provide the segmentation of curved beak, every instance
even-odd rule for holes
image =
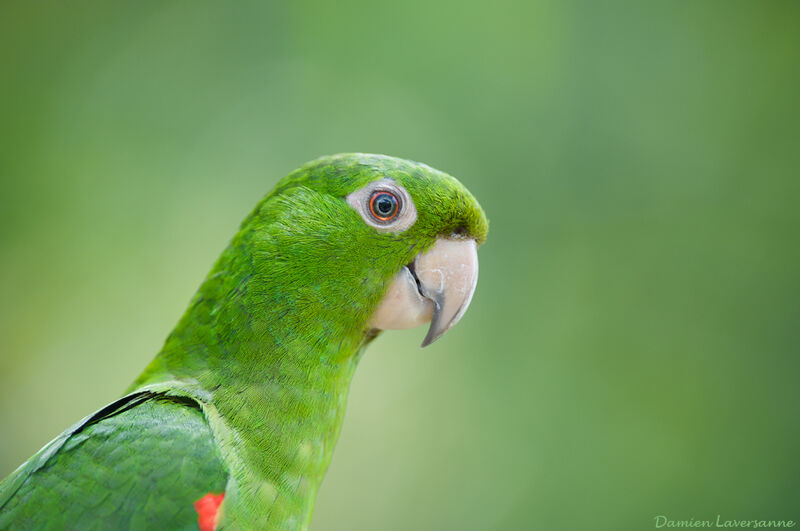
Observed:
[[[422,348],[432,343],[458,322],[468,308],[477,283],[478,271],[477,246],[475,240],[462,238],[440,238],[429,251],[416,257],[413,263],[401,269],[369,322],[369,327],[383,329],[397,329],[410,328],[430,321],[430,327],[422,344]]]

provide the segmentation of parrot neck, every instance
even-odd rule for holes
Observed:
[[[230,528],[256,528],[273,527],[304,528],[309,524],[315,496],[330,461],[341,426],[351,379],[361,353],[372,337],[343,312],[318,296],[336,289],[312,290],[301,273],[270,269],[276,262],[267,260],[255,275],[241,232],[219,260],[162,349],[131,389],[145,385],[176,380],[207,397],[220,416],[223,426],[211,425],[219,444],[219,429],[225,429],[227,440],[236,442],[219,448],[232,473],[221,514]],[[366,311],[357,307],[350,315],[363,315]]]

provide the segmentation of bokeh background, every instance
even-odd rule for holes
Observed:
[[[386,333],[368,350],[355,377],[340,443],[318,499],[312,528],[328,530],[475,529],[648,529],[658,514],[673,519],[800,519],[800,4],[793,2],[556,2],[368,1],[207,4],[181,0],[152,2],[2,2],[0,10],[0,476],[8,473],[61,430],[119,395],[157,350],[240,221],[278,179],[310,158],[348,150],[385,153],[427,162],[460,178],[480,200],[491,220],[490,241],[480,250],[481,278],[472,307],[460,324],[432,348],[418,349],[424,330]]]

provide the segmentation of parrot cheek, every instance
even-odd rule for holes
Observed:
[[[423,348],[432,343],[458,322],[469,306],[477,283],[478,273],[477,244],[473,239],[455,237],[438,239],[429,251],[416,257],[413,263],[402,268],[395,277],[386,294],[368,322],[368,326],[374,329],[405,329],[431,322],[431,326],[422,344]]]

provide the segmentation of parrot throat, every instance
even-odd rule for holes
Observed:
[[[305,528],[309,524],[315,495],[327,469],[341,426],[351,379],[363,349],[374,336],[365,333],[363,320],[369,308],[356,307],[345,313],[335,298],[323,299],[320,294],[348,294],[350,288],[323,278],[314,284],[326,286],[324,290],[308,288],[307,271],[294,271],[267,259],[254,268],[252,246],[246,239],[251,232],[241,231],[224,252],[160,352],[130,389],[146,385],[178,381],[184,390],[205,398],[218,413],[221,421],[210,423],[222,456],[232,472],[221,509],[220,526],[231,528]]]

